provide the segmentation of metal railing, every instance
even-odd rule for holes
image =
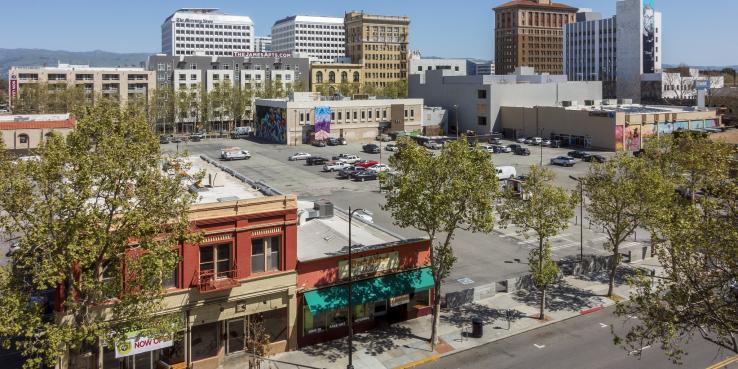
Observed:
[[[238,284],[236,280],[237,270],[231,270],[218,272],[211,270],[198,271],[197,278],[197,282],[200,292],[207,292],[231,288]]]

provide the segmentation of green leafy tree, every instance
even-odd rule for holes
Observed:
[[[634,288],[629,300],[617,306],[617,316],[637,315],[639,319],[628,328],[625,335],[615,335],[615,342],[630,351],[637,350],[646,345],[657,344],[673,362],[680,363],[686,353],[684,346],[696,336],[714,343],[720,347],[738,353],[738,246],[738,180],[735,176],[736,150],[729,145],[689,135],[678,135],[646,148],[647,165],[658,169],[674,189],[680,189],[679,193],[672,191],[672,195],[653,215],[657,221],[651,227],[658,260],[663,270],[659,278],[652,279],[646,276],[639,276],[631,281]]]
[[[339,92],[344,96],[351,96],[353,91],[352,92],[352,87],[350,83],[347,81],[342,81],[339,85]]]
[[[398,141],[399,152],[388,160],[397,173],[391,179],[385,175],[381,177],[382,187],[387,188],[385,209],[391,211],[395,224],[403,228],[413,227],[426,234],[431,243],[430,260],[434,280],[433,319],[430,343],[434,348],[438,341],[438,326],[442,280],[448,276],[456,261],[453,251],[453,238],[459,229],[475,232],[490,232],[494,224],[494,214],[493,205],[499,193],[496,171],[490,159],[489,154],[479,149],[469,150],[465,138],[445,145],[439,155],[435,156],[406,136]]]
[[[159,85],[152,93],[151,102],[149,105],[149,117],[150,125],[158,131],[160,126],[162,131],[166,132],[166,126],[169,124],[175,125],[175,116],[177,99],[175,97],[174,91],[172,87],[168,85]]]
[[[302,79],[298,79],[293,83],[292,90],[295,92],[307,92],[307,83]]]
[[[253,99],[253,93],[251,89],[246,87],[241,88],[234,88],[230,96],[229,105],[229,115],[233,118],[236,125],[239,125],[246,116],[247,111],[250,111]]]
[[[656,218],[663,202],[668,201],[673,193],[673,189],[659,172],[652,169],[646,161],[625,153],[620,153],[605,163],[592,165],[588,173],[582,180],[585,195],[588,199],[586,209],[592,222],[602,227],[607,238],[604,246],[606,250],[612,253],[609,277],[608,297],[612,296],[617,269],[621,260],[620,245],[640,227],[648,227]]]
[[[184,124],[193,117],[193,106],[196,102],[196,96],[198,95],[188,88],[177,90],[176,99],[176,115],[178,123]],[[172,130],[176,133],[176,127]]]
[[[530,251],[529,258],[529,265],[534,284],[540,293],[540,308],[539,319],[544,320],[546,292],[550,285],[554,283],[559,273],[559,269],[556,263],[552,258],[549,239],[568,227],[569,219],[573,216],[577,198],[563,189],[553,185],[554,175],[550,170],[537,166],[532,166],[528,178],[522,185],[520,195],[510,189],[505,192],[504,201],[498,208],[500,215],[500,222],[503,227],[513,224],[518,227],[517,232],[528,238],[528,232],[533,231],[537,240],[538,247]]]
[[[129,109],[122,110],[118,104],[102,102],[78,112],[77,128],[65,138],[54,134],[36,151],[39,160],[14,162],[0,155],[0,192],[0,233],[17,237],[19,248],[11,255],[9,264],[0,268],[0,341],[5,348],[13,346],[26,357],[24,368],[52,367],[63,353],[69,351],[72,359],[86,353],[97,355],[102,341],[110,346],[123,340],[127,332],[139,331],[148,336],[159,336],[179,331],[181,323],[175,317],[158,314],[162,307],[162,280],[171,274],[178,262],[175,245],[188,237],[188,210],[193,199],[184,186],[184,178],[177,175],[166,175],[160,168],[161,155],[158,142],[150,129],[144,111]],[[38,298],[55,289],[59,291],[61,311],[47,316]]]

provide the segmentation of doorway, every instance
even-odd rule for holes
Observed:
[[[246,329],[246,319],[235,319],[227,322],[227,350],[226,354],[231,354],[244,351],[246,343],[246,339],[245,335]]]

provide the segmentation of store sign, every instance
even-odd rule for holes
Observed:
[[[406,304],[408,304],[410,300],[410,298],[409,294],[399,296],[390,298],[390,307],[394,307]]]
[[[129,339],[116,345],[115,350],[115,357],[120,358],[142,353],[173,346],[173,340],[166,338],[155,338],[133,335],[129,335]]]
[[[10,99],[13,100],[17,97],[18,83],[17,79],[15,74],[14,74],[10,76],[9,89]]]
[[[286,52],[233,52],[233,56],[238,57],[264,57],[285,58],[292,57],[292,53]]]
[[[376,274],[376,273],[395,269],[399,268],[399,252],[394,252],[379,254],[358,258],[354,258],[352,261],[352,277],[357,277]],[[343,260],[338,262],[339,274],[339,279],[343,280],[348,278],[348,260]]]

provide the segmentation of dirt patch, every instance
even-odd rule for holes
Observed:
[[[723,141],[727,143],[734,144],[738,144],[738,129],[731,129],[724,132],[718,133],[717,133],[710,135],[710,138],[714,140],[718,140]]]

